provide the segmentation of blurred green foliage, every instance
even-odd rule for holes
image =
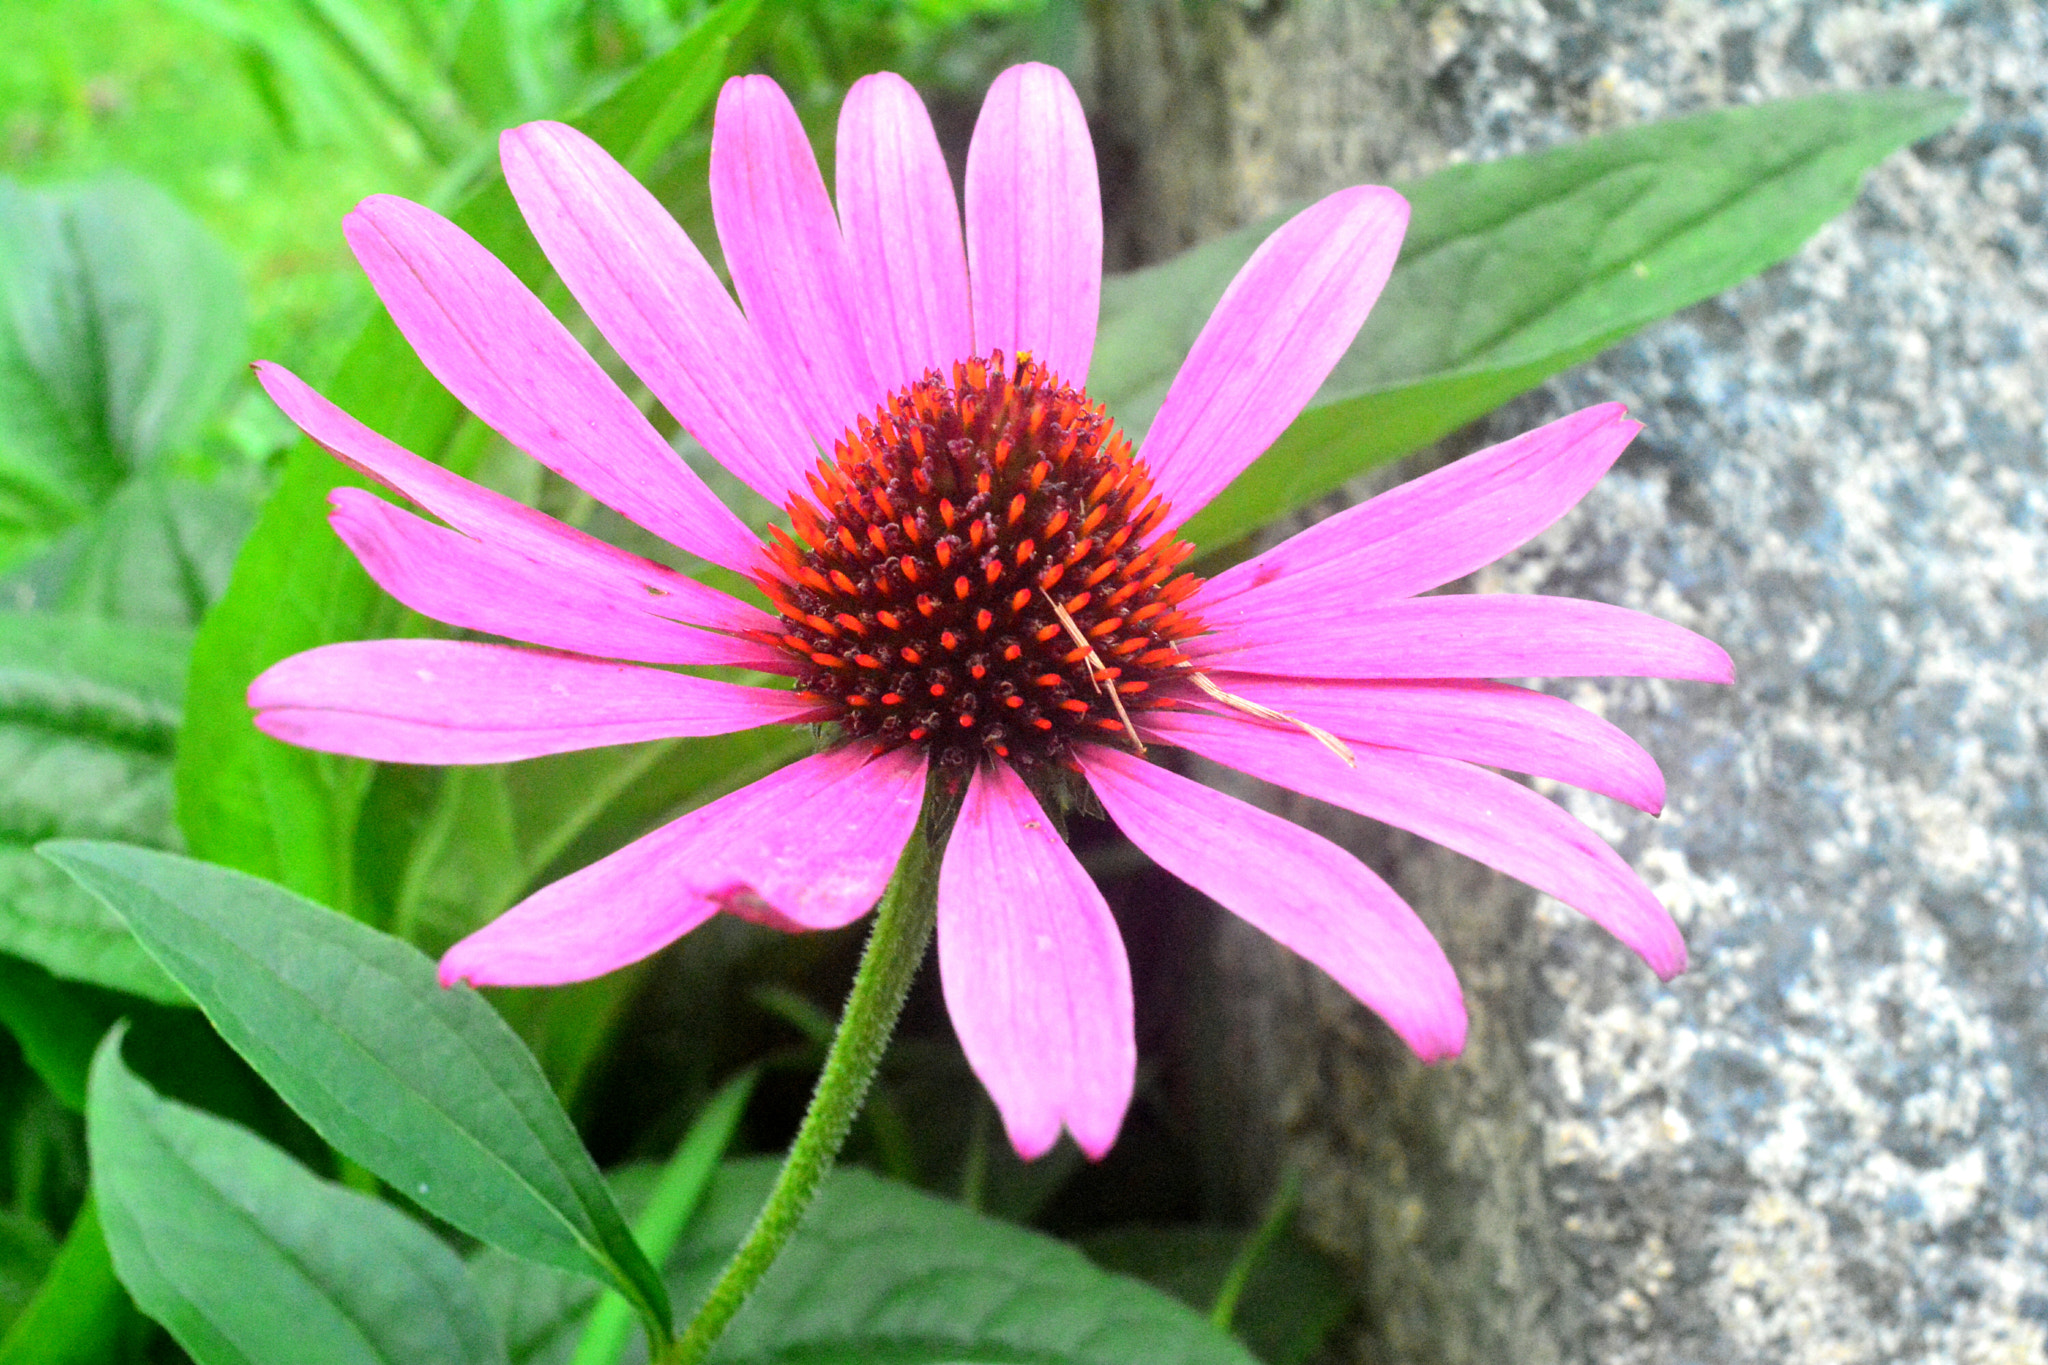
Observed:
[[[117,168],[147,177],[196,215],[234,257],[251,297],[250,353],[305,356],[330,358],[352,329],[341,319],[364,306],[366,291],[335,227],[353,202],[376,189],[418,196],[432,187],[432,167],[395,155],[388,142],[364,140],[314,148],[282,139],[232,40],[160,0],[93,0],[91,24],[82,24],[76,0],[11,0],[0,11],[0,170],[33,185],[73,180]]]
[[[9,0],[0,7],[0,171],[35,186],[120,168],[148,177],[196,215],[236,259],[251,295],[250,355],[289,358],[296,369],[319,375],[339,357],[369,306],[368,293],[336,226],[356,200],[378,191],[446,204],[489,162],[497,128],[582,105],[671,44],[712,6],[701,0],[90,0]],[[1028,56],[1071,60],[1079,26],[1079,0],[804,0],[774,32],[761,60],[806,105],[827,106],[858,75],[884,68],[904,70],[921,84],[971,91],[1001,64]]]

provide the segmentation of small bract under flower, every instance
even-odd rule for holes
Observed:
[[[334,525],[378,584],[445,624],[541,647],[424,638],[332,644],[276,663],[249,688],[259,727],[294,744],[393,762],[480,763],[773,724],[823,726],[822,750],[680,818],[529,897],[444,955],[442,980],[534,985],[583,980],[645,957],[721,911],[791,930],[839,927],[870,911],[914,833],[932,773],[959,805],[938,875],[938,964],[950,1016],[1019,1153],[1035,1157],[1067,1130],[1091,1156],[1108,1150],[1131,1098],[1136,1056],[1130,974],[1113,916],[1039,803],[1046,769],[1083,781],[1124,834],[1155,861],[1324,970],[1430,1060],[1461,1048],[1467,1021],[1452,968],[1411,907],[1335,843],[1153,761],[1176,747],[1452,847],[1579,908],[1668,977],[1685,966],[1678,930],[1641,881],[1592,831],[1495,767],[1557,779],[1657,811],[1664,783],[1649,755],[1597,715],[1497,677],[1639,675],[1729,681],[1728,656],[1694,633],[1619,607],[1547,597],[1426,595],[1526,542],[1583,497],[1639,429],[1613,404],[1576,413],[1354,507],[1202,582],[1175,531],[1280,436],[1351,344],[1395,262],[1408,208],[1390,189],[1344,189],[1301,211],[1260,246],[1222,296],[1136,451],[1085,392],[1101,282],[1100,191],[1080,103],[1057,70],[1026,64],[997,77],[966,161],[965,220],[924,107],[900,77],[866,77],[842,107],[835,206],[792,106],[766,77],[739,77],[721,92],[712,143],[712,206],[738,301],[662,207],[602,150],[567,126],[533,123],[503,135],[506,179],[530,227],[593,323],[687,433],[790,518],[763,543],[723,506],[545,306],[457,227],[418,205],[378,196],[349,215],[347,237],[392,316],[433,374],[495,431],[636,524],[758,585],[771,611],[607,544],[399,450],[274,365],[257,367],[267,391],[316,441],[439,520],[437,525],[357,488],[336,489]],[[794,678],[794,686],[734,685],[659,665],[731,665]]]
[[[1102,409],[1025,357],[1010,366],[999,353],[957,361],[950,381],[931,373],[863,419],[809,479],[811,496],[788,505],[796,541],[771,528],[773,564],[757,581],[782,615],[782,629],[759,637],[789,651],[797,667],[799,695],[821,703],[849,738],[871,741],[878,753],[912,743],[947,767],[1004,759],[1023,769],[1066,759],[1076,742],[1123,737],[1142,752],[1130,715],[1151,705],[1159,683],[1189,665],[1176,643],[1201,632],[1200,622],[1179,608],[1202,581],[1177,571],[1194,547],[1172,536],[1150,537],[1166,514],[1144,466]]]

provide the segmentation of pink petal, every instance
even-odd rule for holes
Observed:
[[[1443,585],[1496,560],[1539,534],[1574,506],[1608,470],[1642,425],[1626,419],[1621,404],[1605,404],[1580,411],[1464,458],[1321,521],[1266,552],[1223,571],[1193,598],[1194,608],[1212,623],[1296,614],[1311,599],[1322,612],[1414,595]]]
[[[1234,278],[1196,341],[1167,394],[1141,449],[1159,496],[1171,506],[1168,528],[1187,520],[1269,447],[1303,409],[1354,339],[1386,283],[1410,217],[1407,202],[1393,190],[1363,185],[1334,193],[1296,215],[1263,242]]]
[[[710,175],[714,217],[728,266],[749,320],[767,347],[798,415],[819,445],[828,452],[859,416],[870,414],[886,396],[869,364],[851,262],[805,130],[785,95],[768,76],[743,76],[730,79],[721,91],[714,123]]]
[[[1507,778],[1455,760],[1366,746],[1355,747],[1356,766],[1348,766],[1310,737],[1266,723],[1214,716],[1157,712],[1148,720],[1148,733],[1256,777],[1410,831],[1477,860],[1571,905],[1611,932],[1666,980],[1685,969],[1685,946],[1672,919],[1632,869],[1597,835],[1552,803]]]
[[[988,91],[969,147],[965,184],[966,232],[976,353],[999,349],[1011,359],[1027,351],[1069,386],[1085,385],[1098,323],[1102,267],[1102,220],[1096,160],[1081,104],[1066,77],[1054,67],[1029,62],[1001,72]]]
[[[734,631],[770,628],[775,618],[727,594],[651,560],[625,552],[509,498],[460,477],[400,447],[362,425],[280,366],[260,361],[255,367],[260,382],[282,411],[312,439],[345,464],[389,487],[470,537],[494,544],[534,563],[587,583],[593,591],[622,598],[641,610],[702,627]]]
[[[1218,671],[1211,677],[1222,689],[1309,722],[1348,740],[1452,758],[1553,779],[1607,795],[1654,814],[1662,810],[1666,784],[1653,758],[1617,726],[1561,698],[1495,682],[1468,680],[1315,682]],[[1189,688],[1188,698],[1206,708],[1215,705]]]
[[[569,288],[600,331],[682,426],[719,462],[768,500],[781,505],[816,461],[817,450],[785,400],[788,382],[777,374],[767,349],[686,233],[643,186],[588,137],[564,124],[540,122],[509,130],[499,139],[505,175],[528,225]]]
[[[742,572],[757,560],[759,546],[742,522],[715,498],[581,346],[513,274],[456,226],[420,205],[390,196],[372,196],[347,216],[343,228],[353,250],[393,319],[430,371],[472,412],[512,443],[626,517],[695,555]]]
[[[1373,871],[1330,841],[1264,811],[1118,750],[1090,745],[1076,752],[1090,784],[1121,831],[1155,862],[1317,966],[1384,1020],[1427,1062],[1451,1056],[1463,1049],[1467,1023],[1461,992],[1447,957],[1417,916]]]
[[[248,696],[260,730],[301,747],[390,762],[433,764],[493,763],[642,740],[716,734],[811,718],[818,708],[786,691],[738,685],[641,667],[481,643],[418,639],[338,643],[297,654],[273,666],[251,683]]]
[[[585,654],[650,663],[715,665],[731,664],[788,672],[788,659],[770,646],[686,626],[635,607],[494,545],[436,526],[361,489],[339,488],[331,493],[333,527],[381,588],[413,610],[450,625]]]
[[[1027,1161],[1050,1149],[1065,1124],[1086,1154],[1099,1160],[1114,1142],[1133,1090],[1136,1054],[1131,983],[1123,943],[1108,906],[1022,781],[1005,763],[976,770],[944,855],[939,882],[937,935],[941,980],[949,1013],[970,1064],[993,1097],[1015,1149]]]
[[[950,378],[952,363],[973,353],[966,259],[957,198],[929,116],[913,88],[897,74],[885,72],[864,77],[853,86],[840,110],[836,164],[837,201],[867,328],[868,356],[877,379],[884,390],[900,390],[933,369]]]
[[[1720,646],[1688,630],[1642,612],[1598,602],[1536,595],[1468,594],[1408,599],[1355,608],[1330,621],[1307,609],[1293,618],[1267,617],[1222,628],[1188,643],[1187,650],[1203,664],[1239,671],[1334,679],[1500,677],[1645,676],[1732,683],[1733,664]]]
[[[877,901],[916,825],[924,790],[925,760],[907,748],[870,760],[862,750],[844,746],[794,763],[726,797],[700,808],[536,893],[449,950],[439,965],[444,986],[463,979],[477,985],[553,985],[592,978],[647,957],[722,909],[810,929],[838,927],[860,917]]]

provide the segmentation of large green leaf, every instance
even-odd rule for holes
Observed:
[[[370,765],[308,753],[265,738],[252,728],[244,696],[249,681],[272,662],[319,644],[423,628],[379,592],[326,526],[328,493],[351,478],[326,453],[302,442],[243,550],[229,591],[202,627],[194,656],[178,790],[178,819],[195,853],[287,884],[328,904],[357,912],[353,851],[358,816],[370,782]],[[574,121],[637,170],[653,165],[702,113],[725,70],[748,50],[747,34],[774,7],[755,0],[727,0],[702,18],[679,42]],[[471,473],[488,446],[488,434],[423,370],[394,326],[380,312],[367,327],[325,389],[336,402],[391,439],[458,472]],[[531,284],[545,276],[545,260],[524,226],[501,179],[494,178],[454,212],[454,220]]]
[[[233,263],[202,226],[157,189],[133,178],[111,177],[46,191],[28,192],[0,179],[0,556],[0,590],[15,604],[190,628],[225,585],[229,558],[255,511],[244,470],[217,468],[194,453],[202,429],[216,414],[243,355],[245,303]]]
[[[1244,1348],[1192,1310],[1148,1286],[1098,1268],[1071,1246],[850,1167],[832,1175],[788,1249],[722,1339],[712,1358],[727,1362],[859,1361],[906,1365],[969,1361],[1043,1362],[1047,1365],[1252,1365]],[[723,1170],[669,1267],[677,1301],[699,1300],[753,1221],[776,1172],[774,1161],[733,1162]]]
[[[147,949],[198,1004],[224,1039],[330,1144],[451,1224],[517,1254],[602,1279],[628,1298],[645,1319],[667,1323],[667,1297],[532,1057],[488,1004],[467,988],[441,989],[430,961],[410,946],[246,874],[155,851],[109,844],[59,841],[40,851],[121,914]]]
[[[150,470],[126,482],[90,517],[69,529],[47,552],[18,572],[12,580],[46,610],[190,631],[226,589],[236,552],[256,514],[256,502],[246,480],[224,477],[205,479],[169,470]]]
[[[482,1296],[505,1341],[510,1365],[570,1365],[584,1326],[600,1291],[588,1280],[487,1247],[471,1258],[470,1269]]]
[[[64,732],[104,736],[143,751],[168,754],[177,735],[190,639],[186,632],[37,613],[0,612],[0,709],[11,718]]]
[[[172,817],[171,753],[179,718],[189,638],[184,632],[32,613],[0,613],[0,951],[36,962],[57,975],[175,1004],[184,995],[140,948],[116,915],[31,851],[33,843],[53,837],[87,837],[175,847],[179,838]]]
[[[133,177],[110,177],[54,192],[30,191],[0,177],[0,569],[9,566],[105,500],[123,480],[192,438],[220,399],[244,347],[244,303],[233,263],[197,222],[160,191]]]
[[[1356,473],[1422,446],[1653,321],[1700,301],[1791,255],[1820,225],[1853,202],[1863,174],[1887,155],[1950,124],[1966,106],[1936,91],[1835,93],[1728,110],[1619,131],[1539,155],[1453,167],[1402,188],[1414,207],[1411,227],[1393,279],[1357,341],[1294,427],[1187,527],[1196,543],[1218,548],[1329,491]],[[1107,283],[1091,389],[1135,436],[1149,425],[1184,355],[1230,279],[1278,217]]]
[[[1255,1262],[1236,1307],[1232,1330],[1268,1365],[1299,1365],[1313,1357],[1325,1339],[1356,1303],[1338,1271],[1308,1243],[1285,1233]],[[1081,1249],[1099,1265],[1146,1281],[1194,1308],[1208,1312],[1245,1249],[1247,1234],[1243,1229],[1205,1225],[1125,1227],[1091,1235],[1081,1240]]]
[[[101,1045],[92,1068],[88,1118],[94,1189],[115,1269],[144,1311],[164,1325],[200,1365],[503,1365],[505,1351],[457,1255],[424,1228],[385,1203],[318,1178],[281,1151],[239,1126],[159,1095],[123,1065],[119,1027]]]
[[[1197,1312],[1147,1285],[1100,1268],[1065,1243],[853,1168],[833,1172],[785,1253],[712,1354],[721,1365],[822,1365],[844,1361],[892,1365],[991,1362],[1018,1365],[1255,1365],[1255,1357]],[[593,1295],[567,1276],[485,1252],[471,1266],[507,1337],[513,1365],[569,1365]],[[773,1159],[745,1159],[723,1165],[665,1267],[679,1305],[701,1298],[756,1217],[777,1171]],[[615,1178],[621,1203],[631,1208],[653,1184],[647,1168],[628,1168]]]

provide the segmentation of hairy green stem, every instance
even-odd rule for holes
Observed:
[[[844,1143],[878,1068],[934,929],[936,902],[936,856],[923,829],[910,841],[884,895],[834,1039],[801,1126],[775,1184],[754,1225],[682,1336],[653,1353],[653,1365],[699,1365],[790,1239]]]

